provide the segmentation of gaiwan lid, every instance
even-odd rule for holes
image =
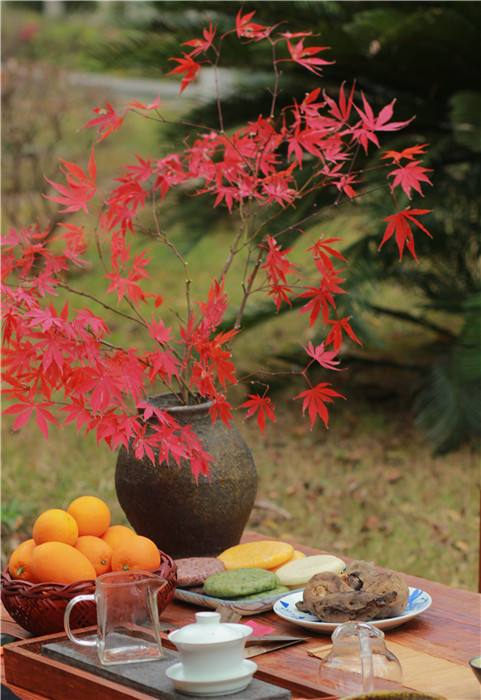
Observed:
[[[196,623],[190,624],[183,627],[170,633],[168,637],[173,643],[192,644],[203,644],[223,643],[242,639],[252,633],[252,628],[246,625],[231,623],[220,623],[221,614],[217,612],[200,612],[195,614],[196,619]]]

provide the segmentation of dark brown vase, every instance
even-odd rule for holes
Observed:
[[[158,395],[148,399],[164,407],[167,401],[172,405],[168,409],[180,424],[189,425],[202,442],[205,449],[215,460],[210,466],[209,478],[199,475],[197,483],[188,462],[158,465],[145,458],[138,460],[130,450],[120,447],[115,474],[116,493],[121,507],[130,523],[137,533],[152,539],[160,549],[175,559],[196,556],[215,556],[239,542],[253,507],[257,489],[257,473],[251,453],[240,433],[234,426],[229,429],[218,419],[213,426],[209,413],[210,403],[188,406],[180,405],[174,395]]]

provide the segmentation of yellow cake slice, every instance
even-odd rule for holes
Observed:
[[[225,550],[217,556],[224,564],[227,570],[239,568],[252,568],[271,569],[280,565],[288,561],[292,556],[294,552],[293,546],[287,543],[281,541],[262,540],[258,541],[238,544]]]

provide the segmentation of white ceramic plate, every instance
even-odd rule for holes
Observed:
[[[215,609],[222,605],[243,616],[248,615],[258,614],[272,609],[275,602],[287,594],[285,593],[280,593],[276,595],[245,601],[226,600],[209,596],[203,594],[192,592],[186,589],[176,589],[174,595],[176,599],[199,606]],[[297,589],[302,595],[302,589]]]
[[[314,614],[307,612],[302,612],[296,608],[296,603],[302,599],[303,594],[302,590],[284,596],[275,602],[273,609],[278,616],[293,623],[320,633],[331,634],[340,623],[323,623]],[[409,601],[403,613],[399,616],[387,619],[373,620],[369,623],[380,629],[385,630],[393,628],[405,623],[428,609],[432,603],[431,596],[427,593],[420,589],[413,588],[409,588]]]
[[[246,688],[252,680],[253,675],[257,669],[257,665],[253,662],[249,660],[243,660],[240,671],[234,677],[208,681],[199,681],[187,680],[184,676],[182,663],[177,663],[166,669],[166,675],[172,682],[177,690],[189,695],[202,696],[218,696],[238,692]]]

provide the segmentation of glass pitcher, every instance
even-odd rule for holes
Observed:
[[[95,582],[95,593],[76,596],[67,605],[64,617],[64,625],[68,638],[73,642],[82,646],[96,646],[100,662],[105,665],[155,660],[162,658],[162,649],[157,598],[158,592],[168,583],[165,579],[151,572],[137,571],[118,571],[104,574],[98,577]],[[97,608],[97,634],[92,638],[77,637],[70,628],[70,613],[74,605],[85,600],[95,601]]]
[[[323,683],[327,682],[336,690],[344,693],[349,692],[388,690],[400,689],[402,682],[402,670],[398,659],[385,647],[384,633],[369,623],[359,622],[348,622],[338,625],[332,635],[332,648],[329,654],[321,661],[319,671],[319,678]]]

